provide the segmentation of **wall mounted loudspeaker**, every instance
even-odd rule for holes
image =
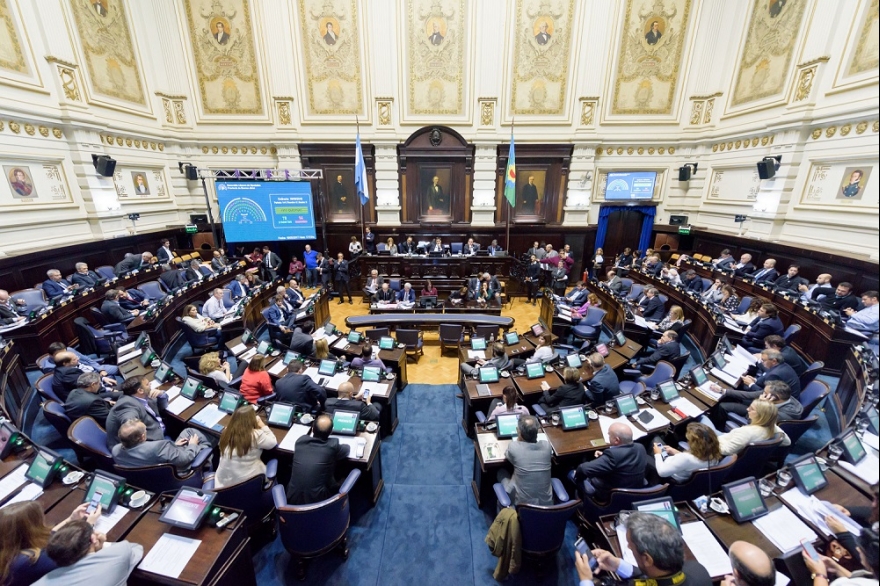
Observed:
[[[696,173],[698,167],[698,163],[688,163],[679,168],[678,181],[689,181],[694,173]]]
[[[190,165],[185,168],[185,173],[187,180],[195,181],[199,179],[198,170],[195,166]]]
[[[105,177],[113,177],[117,161],[106,155],[102,155],[92,154],[93,164],[98,174]]]
[[[757,163],[757,167],[760,179],[769,179],[773,178],[780,165],[782,156],[779,155],[774,157],[766,157]]]
[[[684,215],[670,215],[669,225],[687,225],[688,221],[688,216]]]

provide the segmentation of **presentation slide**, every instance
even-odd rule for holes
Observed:
[[[241,181],[217,181],[216,188],[227,242],[251,242],[311,240],[316,239],[316,229],[310,182]]]
[[[608,172],[605,193],[605,199],[609,201],[624,200],[650,200],[653,196],[656,177],[656,172]]]

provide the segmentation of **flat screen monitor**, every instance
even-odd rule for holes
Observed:
[[[839,443],[843,449],[842,459],[851,464],[856,464],[866,457],[867,453],[860,440],[854,430],[849,430],[840,437]]]
[[[723,485],[722,490],[726,501],[735,520],[739,523],[750,521],[767,513],[768,509],[757,485],[757,481],[753,476],[741,480]]]
[[[586,428],[590,425],[582,406],[571,406],[567,407],[564,407],[559,410],[563,429],[565,431]]]
[[[145,332],[141,332],[134,345],[134,349],[141,349],[150,344],[149,335]]]
[[[727,354],[734,354],[734,347],[728,338],[726,334],[724,334],[721,340],[721,344]]]
[[[217,181],[215,185],[225,236],[228,242],[252,242],[316,240],[316,227],[310,182],[303,181]]]
[[[19,436],[18,430],[8,421],[0,422],[0,460],[4,459],[11,453],[15,446]]]
[[[474,350],[485,350],[487,346],[486,339],[482,337],[475,337],[471,339],[471,348]]]
[[[253,335],[251,331],[249,329],[245,328],[241,336],[241,342],[244,344],[248,344],[253,339]]]
[[[302,360],[301,354],[295,351],[288,350],[285,354],[282,360],[285,365],[289,365],[292,361],[297,360]]]
[[[177,527],[190,530],[198,529],[211,510],[216,493],[205,491],[196,488],[184,486],[180,489],[159,519],[159,521]]]
[[[84,503],[88,503],[92,500],[96,493],[100,493],[100,503],[102,510],[102,514],[109,514],[113,512],[118,502],[119,497],[124,489],[126,484],[125,479],[121,477],[101,470],[97,470],[89,484],[85,494]]]
[[[804,493],[810,495],[824,488],[828,485],[828,481],[824,473],[815,458],[814,454],[808,454],[791,463],[790,467],[795,484]]]
[[[232,391],[223,391],[219,402],[218,409],[226,413],[231,414],[235,411],[242,402],[242,398],[240,394]]]
[[[392,337],[388,336],[382,336],[379,341],[379,348],[382,350],[392,350],[395,345],[395,341]]]
[[[545,375],[543,364],[539,362],[526,364],[526,374],[528,379],[534,379],[541,378]]]
[[[337,410],[333,414],[333,420],[332,433],[340,435],[353,436],[357,433],[359,418],[359,413],[351,411]]]
[[[180,395],[190,400],[195,400],[198,396],[201,385],[200,381],[191,377],[187,377],[181,388]]]
[[[875,435],[880,434],[880,418],[878,418],[878,411],[875,407],[871,407],[866,411],[866,415],[868,422],[868,430]]]
[[[633,200],[649,200],[653,198],[657,172],[649,171],[635,171],[631,172],[608,172],[605,189],[605,201]]]
[[[355,344],[359,344],[363,340],[363,336],[360,332],[352,330],[348,334],[347,338],[348,342]]]
[[[628,416],[634,413],[638,412],[639,408],[637,403],[632,395],[623,395],[615,398],[618,410],[620,416]]]
[[[514,345],[519,344],[519,335],[515,332],[509,332],[505,334],[505,343],[510,346]]]
[[[295,409],[294,405],[283,403],[274,403],[270,406],[267,418],[267,423],[271,426],[283,428],[289,428],[292,426]]]
[[[257,353],[264,355],[270,353],[271,346],[268,341],[262,340],[264,341],[260,341],[257,347]]]
[[[595,349],[600,355],[604,357],[608,357],[610,353],[608,346],[605,344],[598,344]]]
[[[690,370],[690,374],[692,375],[695,386],[701,386],[709,380],[707,375],[703,367],[699,366],[695,366]]]
[[[152,361],[156,356],[155,352],[148,346],[143,352],[140,357],[140,361],[142,366],[146,367],[150,365]]]
[[[45,488],[51,484],[57,474],[59,469],[63,463],[63,458],[58,454],[51,450],[44,448],[40,448],[36,453],[25,474],[26,478],[33,483]]]
[[[667,521],[671,525],[681,534],[681,525],[675,505],[672,498],[668,497],[662,497],[660,498],[637,502],[632,503],[634,510],[653,514]]]
[[[435,295],[421,295],[419,301],[420,305],[424,307],[432,307],[437,305],[438,297]]]
[[[500,439],[508,439],[517,436],[518,422],[520,415],[518,414],[501,414],[496,417],[497,426],[496,429],[496,436]]]
[[[530,330],[533,336],[539,336],[543,334],[545,330],[544,331],[544,326],[539,323],[530,327]]]
[[[163,361],[154,373],[154,380],[160,381],[162,383],[166,382],[174,373],[170,365]]]
[[[318,374],[322,376],[331,376],[331,377],[335,374],[337,366],[337,361],[335,360],[325,359],[320,362],[318,370]]]
[[[378,382],[380,379],[380,374],[381,372],[379,367],[369,366],[365,366],[363,369],[362,375],[361,377],[364,382]]]
[[[721,352],[712,355],[712,360],[715,365],[719,370],[723,370],[727,364],[727,360],[723,356]]]
[[[328,335],[332,335],[336,332],[336,328],[334,324],[333,324],[329,322],[324,326],[324,333]]]
[[[582,364],[580,357],[577,353],[571,353],[566,356],[565,360],[568,367],[575,368],[581,368]]]
[[[618,331],[614,334],[616,342],[620,346],[625,346],[627,343],[627,339],[623,332],[622,331]]]
[[[493,365],[488,366],[484,366],[479,368],[478,373],[478,379],[480,383],[484,384],[497,383],[499,380],[499,373],[497,367]]]
[[[675,385],[674,381],[671,379],[666,381],[659,383],[658,387],[660,391],[661,395],[663,401],[667,403],[679,397],[679,392]]]

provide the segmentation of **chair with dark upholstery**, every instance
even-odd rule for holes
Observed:
[[[408,357],[413,356],[416,362],[423,353],[423,335],[421,330],[415,329],[397,329],[395,332],[397,343],[405,345],[405,351]]]
[[[682,352],[679,356],[675,358],[670,360],[670,364],[674,367],[676,373],[682,372],[683,368],[687,361],[690,357],[690,352],[688,351],[682,346]]]
[[[622,286],[620,291],[620,295],[626,296],[627,294],[631,292],[634,282],[631,278],[621,278],[621,282]]]
[[[785,340],[787,344],[790,344],[791,340],[796,336],[801,329],[801,326],[797,324],[792,324],[783,332],[782,336]]]
[[[464,244],[460,242],[455,242],[450,244],[450,253],[453,254],[460,254],[462,253]]]
[[[181,317],[176,317],[175,319],[194,353],[201,354],[211,350],[216,350],[220,341],[219,334],[215,336],[210,335],[203,332],[197,332],[184,322]]]
[[[78,337],[81,351],[85,354],[95,354],[101,356],[110,356],[116,354],[116,348],[118,341],[126,335],[124,332],[114,331],[101,328],[96,328],[91,325],[85,317],[78,317],[73,320]]]
[[[291,556],[291,562],[296,564],[297,578],[301,581],[305,580],[307,559],[319,557],[339,547],[344,559],[348,559],[347,533],[350,521],[349,493],[362,472],[356,469],[351,471],[340,487],[337,494],[323,501],[306,505],[294,505],[288,504],[284,485],[274,485],[272,492],[282,544]]]
[[[456,324],[439,324],[439,335],[441,343],[441,355],[450,347],[454,349],[457,354],[463,339],[463,326]]]
[[[635,502],[664,496],[670,485],[666,484],[647,486],[643,488],[633,489],[614,488],[609,491],[608,503],[600,503],[588,496],[583,499],[581,514],[587,521],[594,523],[598,521],[599,517],[607,515],[615,515],[622,510],[628,510],[632,508],[632,503]],[[574,469],[568,475],[569,481],[574,482]],[[578,492],[583,493],[582,488],[577,487]]]
[[[763,471],[766,463],[774,458],[780,447],[783,437],[781,434],[777,434],[772,438],[751,443],[739,452],[737,460],[733,465],[728,475],[727,481],[732,482],[750,476],[758,477],[763,476]]]
[[[178,475],[174,466],[170,464],[164,464],[141,467],[125,467],[114,464],[114,469],[116,473],[125,478],[129,485],[136,486],[152,492],[176,491],[183,486],[199,488],[204,484],[201,471],[201,467],[210,456],[212,451],[209,447],[201,451],[194,459],[190,469],[182,476]]]
[[[379,342],[380,338],[389,336],[390,331],[388,327],[381,327],[367,330],[364,333],[366,338],[375,343]]]
[[[619,381],[620,394],[629,394],[636,396],[646,392],[647,389],[644,383],[639,381],[623,380]]]
[[[483,324],[474,326],[474,331],[473,336],[485,338],[487,340],[494,339],[498,339],[499,330],[498,326],[490,325]]]
[[[681,483],[671,483],[668,494],[675,502],[694,500],[700,496],[709,494],[713,491],[717,491],[725,481],[738,457],[734,454],[723,458],[719,463],[711,467],[693,472],[689,480]]]
[[[25,307],[27,312],[37,311],[47,306],[49,304],[45,294],[41,288],[31,288],[17,291],[10,293],[10,299],[13,303],[18,300],[25,300]]]
[[[98,275],[109,281],[113,281],[116,277],[113,266],[108,265],[104,265],[96,268],[95,270]]]
[[[795,420],[779,421],[778,425],[788,436],[791,442],[790,447],[786,448],[786,450],[790,450],[804,434],[807,431],[815,424],[818,419],[818,415],[812,415],[800,420]]]
[[[232,296],[232,291],[227,287],[223,289],[223,296],[222,300],[224,305],[227,310],[234,306],[235,302]]]
[[[67,437],[72,444],[77,455],[79,462],[90,469],[112,470],[114,465],[112,454],[107,448],[106,437],[106,431],[92,417],[84,416],[79,418],[68,428]]]
[[[803,407],[801,417],[806,417],[830,394],[830,388],[828,384],[823,381],[813,380],[803,387],[799,399]]]
[[[274,535],[275,528],[274,517],[275,510],[272,495],[272,489],[275,484],[278,464],[276,458],[266,462],[266,474],[253,477],[237,484],[222,488],[215,488],[215,482],[213,478],[203,484],[202,489],[216,493],[214,506],[242,509],[248,522],[249,533],[254,533],[264,524],[271,523],[271,529]]]
[[[515,506],[519,521],[522,540],[522,555],[535,561],[539,573],[549,563],[554,566],[553,561],[563,544],[566,524],[581,504],[580,498],[571,499],[560,480],[552,477],[551,481],[555,504],[548,506],[521,504]],[[500,508],[512,507],[512,503],[508,494],[501,483],[495,483],[493,487]]]
[[[751,304],[753,298],[749,296],[744,296],[741,300],[739,305],[736,311],[737,315],[745,314]]]
[[[152,303],[159,300],[166,296],[166,293],[163,286],[160,281],[149,281],[138,285],[137,289],[143,292]]]
[[[595,307],[589,307],[586,314],[578,324],[572,328],[571,332],[574,337],[580,340],[587,340],[594,341],[598,340],[602,330],[602,324],[607,312],[601,308]]]
[[[644,383],[645,387],[649,390],[653,389],[659,383],[675,377],[676,372],[676,368],[669,362],[661,360],[659,361],[650,375],[642,375],[641,371],[636,369],[624,369],[624,374],[631,377],[638,376],[638,381]]]
[[[221,390],[220,382],[210,376],[204,375],[191,368],[187,367],[186,372],[187,376],[197,380],[203,385],[213,390],[217,391]]]
[[[42,376],[36,381],[35,387],[43,399],[49,401],[53,401],[60,404],[64,403],[56,394],[53,389],[54,374],[50,373]]]
[[[71,424],[71,420],[67,415],[62,404],[58,402],[49,400],[42,403],[42,411],[43,415],[52,426],[57,430],[61,437],[66,439],[68,430]]]
[[[809,365],[805,371],[799,377],[801,389],[805,389],[813,381],[814,381],[824,367],[824,362],[820,361],[816,361]]]
[[[634,283],[630,289],[629,293],[628,293],[625,298],[631,301],[636,301],[641,295],[644,289],[644,285],[636,283]]]

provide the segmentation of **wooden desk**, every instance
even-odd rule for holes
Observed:
[[[588,428],[576,430],[564,431],[562,426],[544,425],[543,430],[547,435],[553,449],[554,457],[557,463],[562,460],[570,460],[581,457],[594,450],[603,449],[609,445],[604,440],[600,424],[595,420],[589,420]]]
[[[81,484],[71,491],[61,500],[46,512],[46,522],[48,526],[53,526],[68,518],[75,508],[84,502],[90,476],[87,476]],[[107,534],[107,541],[113,542],[122,540],[129,531],[149,508],[145,505],[138,509],[130,509]],[[151,504],[152,499],[146,504]]]
[[[206,526],[194,531],[181,529],[159,522],[161,503],[157,502],[137,521],[126,537],[128,541],[142,545],[145,557],[161,537],[166,534],[201,540],[199,547],[177,579],[155,574],[136,568],[129,578],[128,585],[153,584],[173,585],[256,586],[255,572],[249,545],[246,518],[242,516],[222,530]]]
[[[506,331],[514,326],[515,318],[478,314],[472,314],[415,313],[411,314],[393,314],[352,316],[345,319],[346,327],[353,328],[384,327],[401,328],[438,329],[440,324],[446,323],[471,327],[478,325],[492,325],[502,328]]]
[[[628,338],[627,337],[625,345],[619,345],[615,342],[609,345],[613,352],[620,355],[626,359],[631,359],[637,355],[642,350],[643,346],[640,344]]]
[[[486,462],[483,456],[479,441],[481,436],[495,438],[494,432],[476,425],[472,428],[474,451],[475,449],[471,487],[478,505],[482,507],[484,503],[491,502],[495,498],[492,484],[495,484],[497,470],[505,466],[506,458]]]
[[[83,480],[76,484],[68,486],[64,485],[58,476],[50,485],[43,489],[43,493],[37,498],[33,500],[42,507],[44,511],[49,509],[65,498],[79,485],[83,483]],[[4,477],[11,472],[21,466],[28,467],[32,458],[25,460],[13,456],[4,461],[0,461],[0,478]],[[13,499],[20,491],[17,490],[2,501],[7,502]],[[33,452],[29,452],[32,456]]]
[[[500,399],[504,388],[510,384],[509,379],[502,378],[496,383],[488,384],[491,394],[486,396],[480,396],[476,388],[480,383],[471,377],[465,377],[462,375],[459,387],[463,387],[463,402],[462,425],[468,435],[471,435],[471,431],[476,421],[476,411],[487,411],[490,404],[493,399]]]
[[[356,262],[360,278],[352,278],[352,288],[363,288],[366,278],[374,268],[382,276],[389,278],[399,278],[403,281],[410,282],[417,292],[422,290],[426,280],[430,279],[440,294],[449,293],[461,287],[466,278],[487,272],[506,282],[506,290],[509,295],[513,288],[519,287],[515,279],[503,279],[510,274],[511,267],[518,262],[514,257],[470,256],[462,256],[432,257],[415,255],[410,256],[372,255],[365,254],[358,257]]]
[[[761,549],[772,559],[777,558],[783,553],[758,529],[750,521],[739,525],[731,515],[719,515],[710,509],[705,513],[701,514],[705,522],[727,550],[733,542],[741,540],[755,545]],[[775,495],[764,499],[769,513],[785,505]]]
[[[551,392],[563,384],[563,380],[556,372],[552,370],[548,372],[545,370],[543,377],[531,379],[524,375],[518,376],[512,376],[511,378],[516,389],[527,405],[535,404],[543,394],[542,383],[546,382],[549,386]]]

